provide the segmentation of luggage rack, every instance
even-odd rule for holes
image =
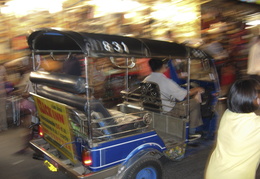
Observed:
[[[109,111],[112,115],[112,117],[96,119],[92,119],[93,134],[100,134],[97,136],[93,135],[93,139],[105,140],[109,140],[109,139],[121,137],[123,136],[132,134],[137,132],[141,132],[148,129],[152,119],[146,119],[147,114],[148,115],[146,111],[133,113],[125,114],[119,111],[113,110],[109,110]],[[103,125],[108,121],[113,124],[111,124]]]

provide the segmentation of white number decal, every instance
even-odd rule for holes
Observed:
[[[105,50],[106,50],[110,52],[114,52],[114,50],[111,44],[110,44],[106,41],[101,42],[103,43]]]
[[[114,41],[113,40],[112,45],[114,45],[114,50],[120,53],[123,53],[123,49],[122,49],[121,45]]]
[[[121,43],[123,47],[125,52],[128,53],[129,53],[129,49],[128,48],[124,42],[121,42]]]
[[[104,47],[105,50],[111,52],[111,53],[115,51],[119,53],[125,53],[123,52],[129,53],[129,49],[128,48],[124,42],[121,42],[121,46],[118,42],[113,41],[111,45],[110,43],[106,41],[102,41],[102,43]]]

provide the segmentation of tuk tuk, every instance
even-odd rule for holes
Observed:
[[[114,35],[98,34],[50,29],[40,29],[31,33],[28,38],[28,43],[31,50],[34,67],[30,77],[34,90],[31,94],[34,99],[40,124],[39,133],[42,137],[34,139],[30,142],[31,147],[38,153],[43,155],[45,165],[52,171],[61,171],[73,178],[99,179],[104,178],[133,178],[137,179],[144,178],[154,179],[162,178],[163,171],[160,159],[165,156],[172,160],[179,160],[184,157],[186,145],[189,141],[187,135],[189,124],[189,99],[184,103],[187,108],[187,114],[183,116],[168,116],[157,109],[146,107],[147,96],[144,92],[151,88],[141,81],[150,73],[146,63],[151,57],[168,58],[169,70],[168,76],[184,88],[189,89],[194,85],[202,86],[205,90],[202,99],[201,107],[203,116],[204,124],[199,130],[204,132],[208,135],[214,135],[213,122],[216,118],[215,108],[220,88],[213,59],[201,50],[175,43]],[[55,68],[47,68],[43,64],[49,61],[56,62]],[[155,99],[150,94],[148,101],[158,100],[159,91],[155,91]]]

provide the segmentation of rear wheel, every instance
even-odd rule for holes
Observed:
[[[161,179],[163,174],[161,162],[157,159],[152,157],[147,157],[149,158],[145,158],[139,161],[130,168],[126,173],[123,178],[124,179]]]

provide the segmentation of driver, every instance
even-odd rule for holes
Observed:
[[[204,93],[204,89],[200,87],[197,87],[190,89],[189,94],[186,89],[180,87],[177,83],[170,79],[165,76],[164,74],[167,70],[167,63],[165,63],[165,60],[157,58],[153,58],[149,60],[149,65],[152,71],[152,73],[144,79],[144,82],[153,82],[157,84],[158,84],[160,91],[161,95],[162,105],[163,112],[169,115],[177,114],[176,113],[176,109],[178,105],[182,105],[180,103],[176,103],[176,99],[178,101],[182,101],[187,97],[187,93],[189,96],[194,96],[199,95],[202,93]],[[189,133],[190,135],[194,135],[197,127],[203,124],[201,117],[200,102],[194,98],[193,97],[190,101],[190,126]],[[182,111],[183,114],[186,111]]]

